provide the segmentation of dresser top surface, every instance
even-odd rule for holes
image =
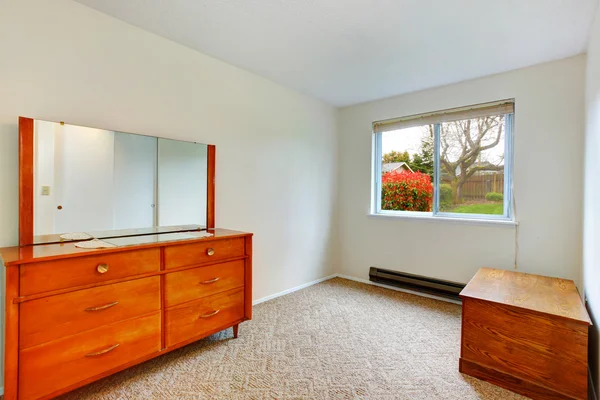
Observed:
[[[117,247],[94,249],[79,248],[75,246],[76,241],[52,244],[0,248],[0,257],[5,266],[9,266],[28,263],[54,260],[63,258],[92,255],[164,246],[165,245],[173,245],[186,244],[207,241],[228,239],[238,237],[243,237],[253,235],[250,233],[242,232],[224,229],[210,229],[206,230],[214,236],[206,237],[193,237],[176,233],[172,233],[132,236],[120,238],[102,239],[103,241],[120,243]]]
[[[102,240],[123,237],[142,235],[146,235],[172,233],[194,231],[206,230],[206,226],[196,225],[176,225],[172,226],[163,226],[143,228],[97,231],[81,232]],[[33,244],[50,244],[64,242],[61,239],[61,234],[48,234],[44,235],[35,235]]]
[[[504,270],[500,270],[488,268],[481,268],[461,292],[460,297],[483,300],[565,318],[584,323],[591,324],[589,316],[583,304],[576,286],[573,281],[564,279]]]

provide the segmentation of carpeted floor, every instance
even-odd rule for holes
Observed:
[[[256,306],[252,320],[240,325],[240,339],[232,339],[231,329],[212,336],[204,340],[99,381],[66,395],[63,399],[360,399],[524,399],[518,395],[459,373],[458,366],[461,321],[460,306],[448,303],[336,278]]]

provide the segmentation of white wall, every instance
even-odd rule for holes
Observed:
[[[66,125],[55,124],[55,168],[53,189],[56,206],[54,210],[54,233],[97,231],[109,230],[113,228],[114,192],[113,178],[114,174],[114,132],[105,130],[64,124]]]
[[[114,196],[113,229],[132,229],[155,226],[156,202],[157,156],[158,139],[154,137],[116,132],[114,132],[114,167],[113,186]]]
[[[336,200],[336,109],[313,99],[67,0],[5,0],[0,5],[0,212],[0,246],[16,245],[18,240],[18,115],[127,132],[134,132],[217,145],[216,186],[216,221],[218,226],[254,232],[254,298],[260,298],[332,274],[335,262],[332,238],[334,207]]]
[[[35,121],[34,126],[34,235],[54,234],[54,217],[56,209],[56,204],[54,198],[54,193],[55,189],[54,184],[55,160],[54,154],[55,144],[55,124],[45,121]],[[42,195],[42,186],[49,186],[50,190],[48,195]]]
[[[207,194],[207,145],[201,144],[171,140],[158,139],[158,226],[169,226],[191,224],[206,226]]]
[[[600,329],[598,325],[600,321],[600,7],[596,14],[595,21],[592,27],[587,60],[586,101],[586,116],[587,124],[585,144],[585,184],[584,207],[584,237],[583,276],[586,296],[588,301],[588,309],[592,315],[594,325],[590,331],[590,354],[589,361],[595,383],[596,394],[600,394],[600,348],[599,343]]]
[[[340,273],[367,279],[370,265],[466,283],[481,266],[509,269],[514,267],[515,227],[479,226],[449,222],[368,217],[371,195],[371,125],[373,121],[515,97],[514,164],[514,187],[519,228],[518,242],[519,246],[518,263],[520,271],[569,278],[581,284],[581,266],[583,157],[584,81],[585,55],[515,71],[341,109],[339,150],[340,160],[340,202],[339,229],[342,246],[340,262]]]

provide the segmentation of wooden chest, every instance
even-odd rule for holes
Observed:
[[[237,338],[238,323],[252,318],[252,234],[219,229],[209,230],[215,236],[167,242],[162,235],[140,236],[138,245],[135,238],[127,239],[134,244],[113,248],[94,250],[78,249],[71,243],[53,244],[0,249],[0,253],[6,267],[6,305],[5,400],[50,398],[230,327]]]
[[[588,393],[588,330],[591,322],[573,281],[509,271],[481,268],[460,294],[462,301],[462,321],[461,354],[459,368],[461,372],[506,388],[534,399],[587,399]]]

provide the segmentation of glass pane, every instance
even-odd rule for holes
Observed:
[[[440,129],[440,211],[467,214],[481,214],[504,215],[504,201],[505,119],[505,115],[497,115],[442,123]]]
[[[207,145],[195,143],[37,120],[34,125],[34,141],[35,149],[33,182],[35,187],[34,200],[34,243],[48,243],[62,241],[60,235],[66,233],[84,233],[97,238],[198,229],[206,224],[207,186]]]
[[[389,211],[408,211],[431,212],[433,204],[433,186],[432,182],[433,174],[433,124],[387,132],[381,134],[382,155],[381,166],[382,177],[381,209]]]

